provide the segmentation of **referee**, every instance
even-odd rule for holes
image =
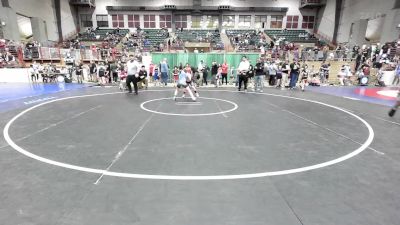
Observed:
[[[133,93],[132,92],[131,82],[133,82],[135,94],[137,95],[138,93],[138,85],[139,77],[138,70],[139,68],[138,63],[134,57],[132,55],[129,56],[129,60],[127,63],[127,71],[126,86],[128,87],[129,93]]]
[[[239,84],[238,82],[239,88],[238,86],[238,91],[241,91],[242,83],[243,81],[244,85],[244,91],[247,92],[247,87],[248,79],[247,72],[248,72],[250,67],[250,63],[249,62],[245,56],[244,57],[243,55],[242,60],[239,65],[237,71],[238,69],[238,76]]]

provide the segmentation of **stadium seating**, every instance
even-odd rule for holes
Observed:
[[[273,39],[274,37],[279,38],[285,38],[285,41],[292,42],[297,43],[295,42],[304,43],[315,43],[319,40],[316,38],[311,36],[307,31],[303,30],[287,30],[278,29],[274,30],[265,30],[265,32],[269,37]]]
[[[163,33],[159,31],[161,30],[155,29],[143,29],[144,33],[145,39],[149,41],[149,46],[144,46],[147,47],[151,46],[154,47],[158,47],[160,43],[164,43],[167,36]]]
[[[90,34],[86,32],[81,32],[80,35],[80,39],[83,41],[102,41],[106,38],[107,34],[110,34],[114,32],[116,30],[114,29],[98,29],[93,31],[95,32],[92,34]],[[119,34],[123,36],[125,36],[128,32],[129,34],[129,29],[120,29]],[[99,39],[96,38],[99,37]]]
[[[177,30],[175,33],[178,38],[184,42],[207,42],[211,43],[212,48],[215,49],[223,49],[223,44],[221,40],[220,34],[219,32],[215,32],[215,30],[182,30],[184,31]]]
[[[260,35],[257,34],[256,30],[252,30],[246,29],[248,30],[243,29],[239,29],[237,30],[234,29],[230,30],[226,30],[227,37],[231,40],[231,44],[238,47],[237,50],[240,51],[252,50],[251,51],[258,49],[258,47],[260,43]],[[235,42],[235,37],[239,37],[238,41],[240,42],[236,43]],[[249,42],[247,43],[244,42],[245,38]],[[251,38],[246,38],[249,37]]]

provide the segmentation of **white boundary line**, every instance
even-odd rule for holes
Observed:
[[[74,119],[78,117],[96,109],[102,107],[102,105],[97,105],[99,106],[93,107],[87,110],[74,115],[68,118],[62,120],[58,122],[51,124],[50,125],[46,127],[29,134],[23,137],[16,139],[17,142],[23,140],[40,133],[45,131],[49,129],[57,126],[63,123],[64,123],[69,120]],[[8,144],[7,145],[1,146],[0,149],[10,146]]]
[[[203,105],[203,103],[201,102],[176,102],[175,105],[186,106],[196,106]]]
[[[214,102],[219,110],[219,111],[223,112],[222,108],[220,107],[216,100],[214,100]],[[224,118],[228,118],[228,116],[224,113],[222,113],[222,115]]]
[[[360,99],[351,97],[348,97],[344,96],[343,98],[352,100],[356,101],[360,101]]]
[[[98,174],[103,174],[109,176],[144,179],[169,180],[226,180],[239,179],[258,178],[262,177],[284,175],[298,173],[317,169],[333,165],[342,162],[359,154],[369,147],[374,138],[374,132],[371,126],[363,119],[356,115],[341,108],[317,101],[281,95],[264,93],[252,93],[258,95],[265,95],[297,100],[314,103],[338,110],[339,111],[349,114],[362,122],[367,128],[369,132],[367,140],[357,149],[345,155],[333,160],[309,166],[298,168],[278,171],[255,173],[248,174],[226,175],[194,176],[164,175],[138,174],[115,172],[98,169],[83,167],[60,162],[48,159],[31,153],[14,143],[14,142],[9,135],[9,129],[13,122],[26,113],[41,106],[54,102],[70,99],[89,97],[108,95],[121,94],[121,92],[111,92],[113,93],[108,93],[87,95],[68,97],[41,103],[25,110],[13,117],[6,125],[3,130],[4,137],[8,144],[17,151],[26,156],[39,161],[61,167],[80,171]],[[237,91],[221,90],[221,92],[237,93]],[[166,92],[171,90],[162,90]]]
[[[116,155],[110,164],[105,170],[105,171],[109,171],[111,168],[120,158],[127,150],[128,148],[134,141],[139,134],[145,127],[148,123],[153,117],[156,114],[152,114],[140,127],[139,129],[134,135],[128,143],[129,144],[125,145],[123,149],[116,154]],[[98,178],[94,184],[96,185],[99,184],[100,180],[102,179],[105,174],[103,172],[99,178]]]
[[[170,116],[182,116],[186,117],[205,116],[209,116],[223,114],[231,112],[237,109],[238,107],[239,106],[235,103],[231,101],[221,99],[213,98],[199,97],[199,99],[205,99],[217,101],[217,100],[220,101],[226,102],[232,104],[234,107],[228,110],[212,113],[208,113],[190,114],[186,114],[170,113],[166,113],[153,110],[146,108],[144,105],[151,102],[163,100],[171,100],[174,98],[162,98],[154,99],[143,102],[140,106],[143,110],[153,113],[158,114]]]

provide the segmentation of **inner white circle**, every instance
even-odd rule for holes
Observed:
[[[329,107],[341,111],[350,115],[361,121],[367,128],[369,133],[367,140],[357,149],[341,157],[322,163],[309,166],[292,169],[268,172],[254,173],[247,174],[227,175],[194,176],[166,175],[139,174],[115,172],[99,169],[78,166],[52,160],[36,155],[24,149],[16,144],[9,136],[9,129],[13,122],[26,113],[41,106],[55,102],[71,99],[89,97],[118,94],[123,92],[114,92],[108,93],[75,96],[57,99],[41,103],[24,110],[11,119],[6,125],[3,130],[3,134],[6,141],[9,145],[17,151],[29,157],[45,163],[65,168],[108,176],[131,178],[165,180],[224,180],[243,179],[265,177],[291,174],[313,170],[336,164],[351,158],[363,152],[372,142],[374,138],[374,132],[370,124],[358,116],[344,109],[324,103],[312,100],[280,95],[264,93],[254,93],[252,94],[273,96],[309,102]],[[218,90],[214,91],[236,93],[239,91]],[[147,90],[146,92],[170,91],[172,90]]]
[[[146,104],[152,102],[164,100],[171,100],[174,98],[163,98],[155,99],[143,102],[140,106],[143,110],[153,113],[157,114],[173,116],[189,116],[187,117],[194,116],[207,116],[223,114],[231,112],[237,109],[238,107],[239,106],[235,103],[234,102],[222,99],[214,98],[199,97],[198,99],[205,99],[210,100],[221,101],[229,103],[233,105],[233,108],[229,109],[230,110],[221,111],[213,113],[207,113],[189,114],[169,113],[162,112],[149,109],[145,107]]]

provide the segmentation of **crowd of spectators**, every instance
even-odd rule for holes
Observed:
[[[9,67],[18,67],[19,64],[17,58],[17,48],[19,47],[14,41],[10,40],[0,39],[0,68]]]
[[[236,51],[240,51],[239,50],[243,51],[250,50],[259,49],[260,47],[269,48],[271,43],[267,43],[267,39],[265,33],[261,32],[262,31],[250,30],[227,30],[226,32],[229,38],[230,38],[231,44],[235,47]]]

